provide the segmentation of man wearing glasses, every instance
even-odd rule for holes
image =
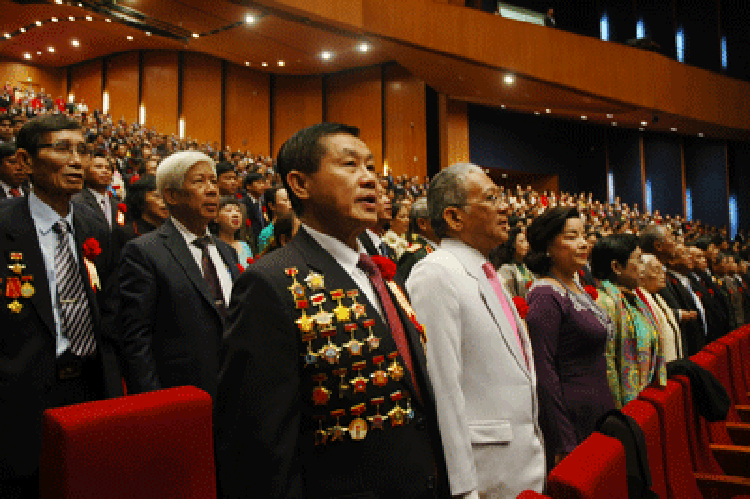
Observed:
[[[107,228],[85,207],[72,208],[71,197],[83,188],[83,164],[91,160],[79,124],[62,115],[45,115],[28,121],[17,135],[17,161],[31,172],[34,189],[28,196],[9,200],[0,205],[0,332],[0,483],[0,497],[33,497],[37,495],[42,412],[46,409],[122,395],[121,382],[113,345],[102,333],[110,328],[103,325],[112,318],[107,282],[113,266]]]

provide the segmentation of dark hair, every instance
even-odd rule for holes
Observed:
[[[552,260],[547,254],[547,249],[554,238],[563,231],[567,220],[573,218],[579,218],[580,215],[576,207],[563,206],[559,206],[554,208],[548,209],[541,215],[534,220],[527,230],[527,236],[530,246],[530,252],[527,256],[526,261],[526,265],[534,274],[542,276],[548,274],[552,265]]]
[[[32,119],[26,122],[18,132],[16,138],[16,147],[27,151],[33,158],[37,155],[40,142],[40,138],[43,134],[65,130],[82,130],[79,123],[62,114],[45,114]]]
[[[241,218],[243,225],[247,216],[244,203],[239,199],[234,196],[222,196],[219,199],[218,208],[218,212],[224,207],[228,205],[236,205],[241,213]],[[218,235],[219,233],[219,225],[216,218],[208,224],[209,231],[213,234]],[[234,234],[235,239],[240,239],[239,234],[242,229],[242,224]]]
[[[294,211],[297,215],[301,215],[303,211],[303,205],[288,186],[287,175],[293,170],[310,174],[317,172],[320,165],[320,160],[326,153],[325,147],[321,143],[321,139],[329,135],[345,133],[359,138],[359,128],[343,124],[325,122],[307,127],[297,132],[282,145],[277,156],[277,166],[276,171],[280,175]]]
[[[229,172],[234,172],[234,165],[228,162],[224,161],[217,163],[216,166],[216,172],[217,178],[221,176],[223,174]]]
[[[275,214],[274,209],[271,205],[276,205],[276,196],[279,190],[285,188],[281,185],[277,184],[265,191],[264,196],[264,204],[269,219],[272,219]]]
[[[256,181],[264,179],[263,175],[257,172],[249,172],[245,177],[243,183],[243,187],[246,189],[251,184]]]
[[[521,227],[514,227],[508,231],[509,236],[507,241],[490,252],[489,260],[497,270],[504,264],[511,264],[515,262],[516,242],[519,234],[523,233],[525,229]]]
[[[638,248],[638,237],[632,234],[614,234],[603,238],[594,245],[591,254],[591,272],[594,277],[601,280],[608,280],[612,282],[616,282],[616,277],[612,268],[611,262],[615,260],[623,266],[626,266],[631,254]]]
[[[127,194],[126,201],[128,217],[132,220],[140,219],[142,216],[145,203],[145,195],[150,192],[157,190],[156,184],[156,180],[154,175],[147,174],[140,177],[138,181],[127,187]]]
[[[639,240],[639,244],[638,244],[645,253],[655,253],[655,243],[663,240],[665,236],[664,232],[665,232],[664,228],[660,225],[654,224],[650,224],[640,233]]]
[[[16,147],[14,143],[10,142],[0,143],[0,162],[7,157],[15,155],[16,151]]]
[[[266,247],[260,255],[265,255],[273,251],[282,247],[280,240],[280,235],[285,235],[287,239],[287,243],[291,239],[294,226],[295,215],[293,213],[289,213],[280,217],[274,222],[273,229],[273,236]]]

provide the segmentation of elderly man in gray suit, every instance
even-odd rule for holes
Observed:
[[[439,248],[415,265],[406,284],[416,316],[425,326],[427,367],[435,390],[439,425],[443,443],[452,495],[460,497],[514,498],[523,490],[530,489],[541,492],[544,485],[545,461],[541,431],[538,424],[537,386],[529,337],[509,295],[503,288],[488,258],[489,252],[507,238],[508,222],[501,206],[498,188],[478,166],[470,164],[455,164],[439,173],[431,182],[427,196],[432,227],[442,239]]]

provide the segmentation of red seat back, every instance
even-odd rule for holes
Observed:
[[[741,351],[742,347],[740,339],[735,336],[727,335],[717,340],[717,342],[727,346],[728,350],[731,375],[731,379],[733,383],[734,395],[734,402],[739,405],[750,405],[750,396],[748,396],[748,387],[745,380],[743,369]]]
[[[659,495],[659,497],[667,497],[667,492],[666,479],[664,467],[664,452],[660,428],[658,415],[654,407],[650,403],[640,400],[634,400],[626,404],[622,409],[622,413],[633,418],[642,430],[644,434],[646,442],[649,467],[652,480],[652,485],[651,490]]]
[[[44,414],[40,478],[41,494],[45,499],[99,497],[111,499],[154,498],[172,497],[209,499],[217,497],[212,430],[212,401],[208,394],[194,387],[180,387],[137,395],[47,410]]]
[[[664,458],[667,486],[667,499],[697,499],[702,497],[693,474],[685,420],[684,401],[681,384],[668,379],[667,387],[661,388],[649,387],[642,391],[638,398],[653,404],[659,416],[659,421],[664,451]]]
[[[728,379],[728,370],[726,364],[721,368],[718,357],[709,352],[701,351],[691,357],[691,360],[708,371],[716,377],[725,389],[729,383]],[[708,432],[711,443],[726,445],[734,445],[726,429],[725,421],[718,421],[716,422],[708,422]],[[726,421],[738,422],[741,420],[731,404],[727,416]]]
[[[553,469],[548,478],[548,489],[552,498],[578,499],[600,499],[605,497],[611,499],[627,499],[628,495],[625,452],[622,444],[616,439],[595,432],[577,447]]]

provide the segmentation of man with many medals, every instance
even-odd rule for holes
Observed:
[[[428,380],[420,328],[403,293],[367,255],[356,237],[377,221],[378,202],[372,155],[354,127],[325,123],[300,130],[280,148],[277,167],[302,226],[294,240],[249,268],[235,283],[224,342],[225,355],[219,376],[219,388],[215,406],[216,446],[220,496],[224,497],[439,497],[449,495],[432,390]]]

